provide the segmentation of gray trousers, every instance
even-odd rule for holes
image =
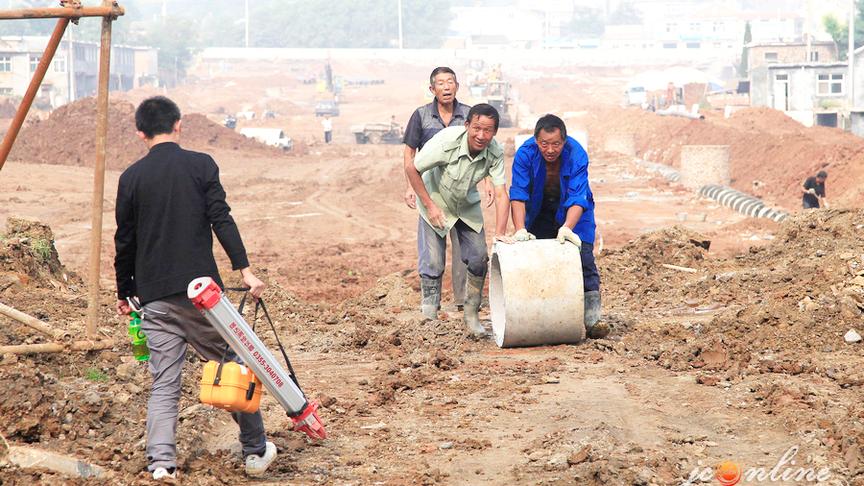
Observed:
[[[451,252],[451,282],[454,300],[455,305],[463,305],[465,300],[465,291],[467,275],[467,265],[462,261],[458,233],[455,227],[449,232]]]
[[[421,217],[418,224],[418,273],[425,278],[438,279],[443,275],[445,268],[446,238],[439,236],[431,226]],[[460,250],[460,260],[466,267],[467,271],[476,276],[486,276],[488,258],[484,229],[477,233],[462,221],[458,220],[451,231],[456,233],[457,238],[451,242],[451,246],[458,246]],[[464,278],[461,287],[464,293]],[[454,277],[454,286],[457,284]]]
[[[149,365],[153,380],[147,413],[147,448],[148,470],[152,471],[160,467],[176,467],[176,430],[178,419],[178,406],[181,393],[181,378],[188,343],[207,360],[221,360],[226,344],[224,340],[185,295],[177,294],[144,305],[141,327],[147,338],[151,354]],[[231,415],[240,428],[240,439],[244,457],[253,454],[263,455],[266,448],[266,440],[262,416],[259,411],[251,414],[235,412]],[[233,351],[229,349],[225,360],[239,361]]]

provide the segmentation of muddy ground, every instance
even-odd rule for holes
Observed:
[[[373,117],[387,120],[391,111],[407,114],[421,102],[425,67],[378,67],[392,73],[384,86],[350,88],[336,125],[336,144],[323,147],[314,115],[315,88],[291,80],[274,91],[264,67],[260,79],[205,77],[173,94],[184,108],[218,119],[219,112],[267,104],[284,110],[275,120],[309,151],[286,156],[216,146],[212,148],[253,265],[270,285],[265,297],[306,392],[323,404],[321,414],[331,438],[316,444],[289,430],[290,421],[271,396],[263,399],[265,423],[281,454],[264,482],[300,484],[677,484],[725,459],[771,470],[792,447],[797,448],[794,467],[829,471],[829,484],[864,484],[861,343],[846,344],[842,335],[861,324],[864,305],[864,211],[840,209],[796,215],[781,224],[748,219],[640,170],[629,158],[592,149],[591,175],[604,249],[598,252],[606,316],[614,330],[610,338],[576,345],[501,350],[491,341],[470,340],[457,313],[449,312],[449,289],[441,321],[422,322],[415,311],[419,301],[415,243],[416,214],[401,203],[400,146],[353,145],[347,125]],[[143,432],[150,373],[131,358],[124,321],[112,313],[113,203],[118,169],[107,174],[100,334],[118,340],[116,348],[101,352],[3,356],[0,371],[0,432],[7,442],[68,454],[105,468],[114,475],[105,484],[146,484]],[[0,177],[0,217],[39,221],[47,226],[12,220],[0,241],[0,301],[81,336],[88,297],[81,276],[87,273],[91,168],[18,161],[7,164]],[[183,484],[247,484],[237,452],[236,427],[227,415],[197,403],[199,360],[188,354],[178,438]],[[36,469],[22,469],[0,465],[0,484],[97,484]],[[0,345],[44,342],[43,338],[11,320],[0,317]],[[557,98],[530,100],[539,113],[562,103]],[[389,93],[400,96],[400,105],[381,106]],[[228,83],[250,83],[247,93],[238,94]],[[615,127],[607,117],[592,139]],[[584,89],[614,92],[612,82]],[[695,272],[670,270],[661,264],[691,267]],[[498,137],[510,140],[519,129],[506,129]],[[357,73],[359,67],[345,64],[343,71]]]

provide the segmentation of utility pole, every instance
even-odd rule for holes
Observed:
[[[75,85],[74,49],[73,40],[73,35],[74,29],[68,29],[66,32],[68,36],[67,53],[68,63],[67,61],[68,77],[68,92],[69,90],[68,99],[69,103],[74,102],[76,98]]]
[[[855,49],[854,38],[855,21],[856,13],[856,0],[849,0],[850,7],[848,37],[848,74],[849,80],[846,84],[848,87],[849,95],[849,105],[850,109],[855,108],[854,85],[854,53]]]
[[[806,57],[805,61],[808,63],[813,62],[812,47],[812,30],[811,26],[812,22],[812,0],[807,0],[806,5],[806,21],[805,25],[806,47]]]
[[[249,18],[249,0],[245,0],[245,18],[244,16],[245,22],[245,48],[249,48],[250,43],[249,42],[250,37],[249,26],[250,25]]]
[[[398,20],[398,47],[400,50],[403,49],[403,34],[402,11],[402,0],[397,0]]]

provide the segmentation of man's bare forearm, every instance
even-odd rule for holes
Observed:
[[[413,167],[414,159],[416,155],[417,150],[405,144],[403,155],[403,166],[406,167],[410,166]],[[411,186],[410,180],[406,171],[405,177],[406,185],[406,189]]]
[[[526,206],[524,201],[511,201],[510,203],[513,223],[515,232],[525,228]]]
[[[508,193],[505,185],[495,186],[496,226],[496,235],[501,236],[506,234],[508,220],[510,216],[510,202]]]
[[[413,160],[409,162],[406,158],[404,170],[408,183],[422,203],[428,208],[432,205],[432,201],[419,173],[414,165]]]
[[[582,215],[584,210],[581,206],[575,205],[568,208],[565,219],[564,226],[568,227],[572,231],[578,222]]]

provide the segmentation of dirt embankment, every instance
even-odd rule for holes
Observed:
[[[803,213],[784,223],[771,245],[750,248],[748,252],[729,259],[706,259],[701,236],[674,229],[644,235],[599,261],[607,292],[604,297],[614,308],[613,315],[642,316],[642,321],[626,333],[616,352],[632,353],[671,371],[699,371],[697,383],[728,388],[737,384],[748,388],[749,401],[743,406],[788,418],[792,430],[814,429],[817,443],[827,447],[846,466],[849,479],[864,473],[864,431],[860,419],[864,411],[858,398],[864,379],[860,344],[846,344],[844,336],[851,328],[861,332],[864,304],[864,260],[860,243],[864,233],[864,210],[824,210]],[[684,273],[659,266],[664,263],[694,268],[697,273]]]
[[[31,163],[84,166],[92,166],[95,162],[95,145],[97,112],[95,98],[86,98],[56,109],[46,120],[33,120],[21,131],[10,154],[10,160]],[[183,115],[181,144],[191,150],[206,151],[216,149],[241,150],[247,153],[277,157],[285,155],[281,150],[265,145],[209,120],[204,115],[192,113]],[[124,169],[147,153],[146,145],[138,138],[134,118],[135,106],[125,101],[110,101],[109,105],[106,156],[106,167],[110,169]]]
[[[80,285],[81,281],[79,277],[65,268],[61,263],[54,242],[53,231],[46,225],[36,222],[13,218],[8,218],[6,234],[0,234],[0,295],[14,285],[57,289]]]
[[[827,189],[829,201],[847,207],[860,206],[864,201],[864,192],[861,188],[864,181],[864,139],[842,130],[820,127],[807,128],[778,111],[765,108],[746,109],[735,113],[727,120],[720,114],[710,112],[705,120],[693,120],[677,117],[664,117],[634,108],[597,107],[588,114],[587,124],[595,147],[602,147],[602,140],[614,133],[632,133],[635,137],[637,154],[644,159],[680,167],[680,154],[682,145],[729,145],[732,187],[790,208],[800,208],[800,187],[805,179],[820,170],[826,170],[829,174]]]

